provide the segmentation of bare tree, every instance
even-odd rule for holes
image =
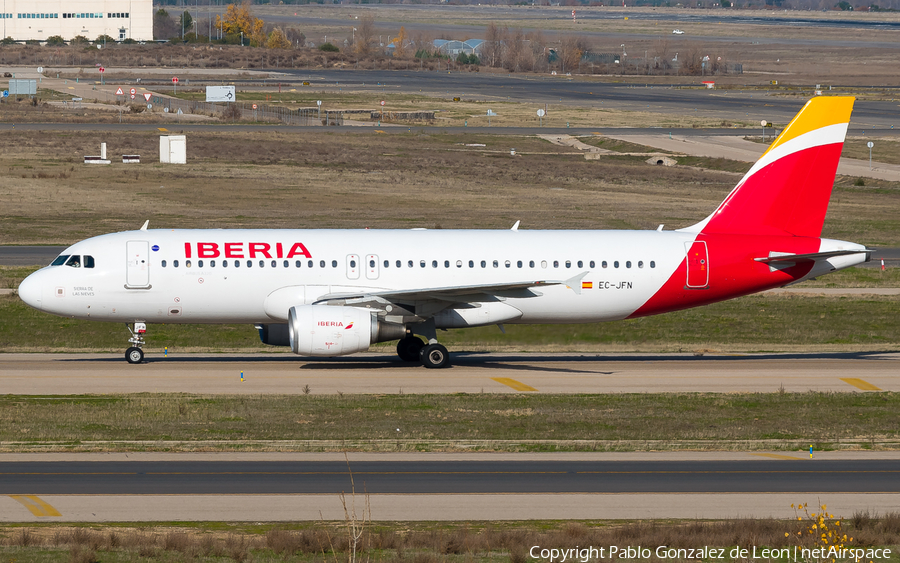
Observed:
[[[373,50],[375,45],[375,39],[377,35],[377,31],[374,24],[374,17],[370,15],[361,17],[360,22],[353,32],[354,42],[354,50],[357,55],[362,56],[370,54]]]
[[[501,29],[495,22],[490,22],[487,27],[485,33],[485,39],[482,48],[482,63],[488,66],[493,67],[502,66],[505,58],[505,46],[504,41],[507,31],[505,28]]]
[[[528,43],[530,54],[531,70],[534,72],[540,72],[548,70],[547,43],[541,31],[537,30],[527,35]]]
[[[588,44],[586,38],[579,36],[567,35],[562,37],[557,52],[561,71],[565,73],[575,71],[578,67],[582,56],[588,49]]]

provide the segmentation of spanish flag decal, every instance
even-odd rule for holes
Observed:
[[[593,285],[592,282],[588,281],[583,281],[582,284],[582,289],[592,289]]]

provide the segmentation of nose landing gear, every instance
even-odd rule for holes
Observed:
[[[125,356],[126,361],[131,364],[138,364],[142,362],[144,358],[144,354],[142,348],[145,342],[144,339],[144,335],[146,332],[146,324],[142,322],[135,322],[133,331],[129,325],[126,325],[129,331],[132,335],[128,342],[134,345],[126,349]]]

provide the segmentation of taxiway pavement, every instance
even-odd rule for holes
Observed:
[[[373,520],[472,520],[791,517],[791,503],[829,504],[829,511],[847,516],[858,510],[882,513],[897,508],[900,458],[898,452],[828,452],[809,460],[804,452],[649,452],[641,453],[508,454],[349,454],[347,458],[333,454],[0,454],[0,522],[63,521],[240,521],[343,520],[341,496],[360,513],[368,502]]]
[[[686,354],[644,355],[453,353],[453,368],[436,371],[402,362],[388,349],[382,354],[362,354],[349,357],[318,359],[302,358],[289,353],[213,354],[148,353],[144,365],[128,365],[121,354],[0,354],[0,389],[9,394],[48,395],[121,393],[300,394],[307,385],[312,394],[360,393],[560,393],[773,392],[783,389],[788,392],[823,391],[900,391],[900,353],[858,353],[703,355]]]

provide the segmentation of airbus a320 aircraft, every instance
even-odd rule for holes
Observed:
[[[72,245],[49,265],[28,276],[19,287],[20,298],[34,308],[65,317],[126,323],[132,334],[125,356],[129,363],[141,363],[147,323],[255,323],[263,343],[287,346],[302,356],[338,356],[367,350],[372,343],[398,340],[397,352],[401,359],[437,369],[450,365],[448,352],[436,339],[437,329],[520,323],[586,323],[634,318],[699,306],[790,284],[868,261],[871,253],[862,245],[820,237],[854,99],[849,97],[816,97],[806,105],[712,214],[691,227],[668,231],[556,231],[489,230],[156,230],[138,230],[97,236]]]

